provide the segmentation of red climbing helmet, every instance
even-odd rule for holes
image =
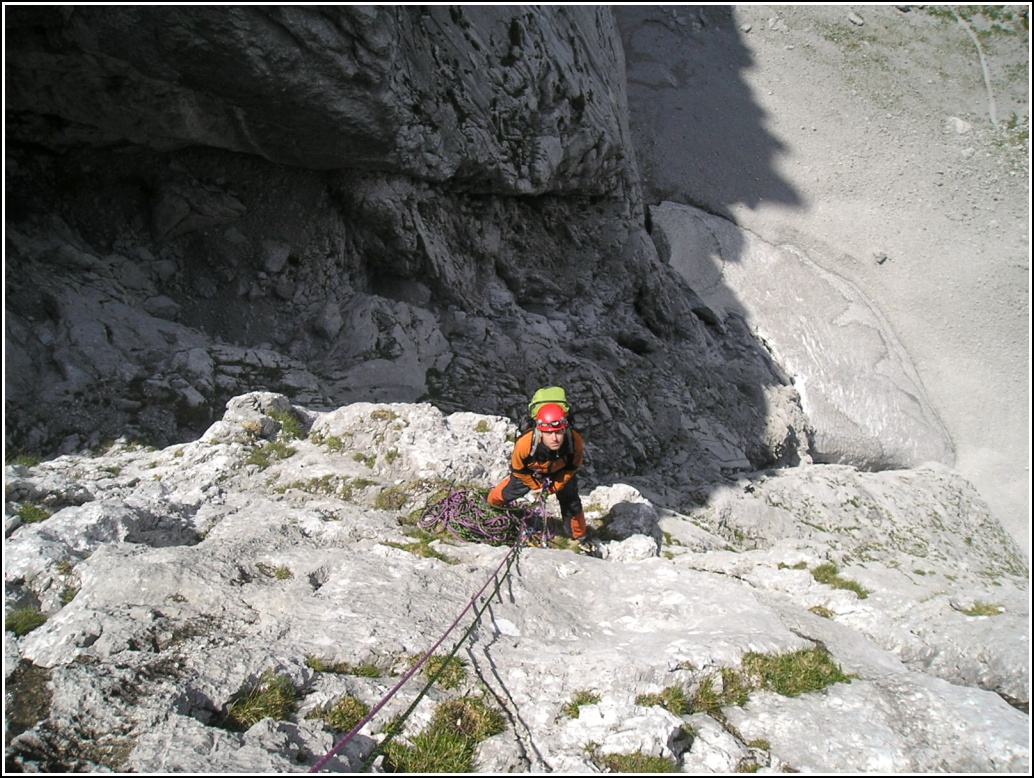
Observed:
[[[536,416],[536,427],[541,431],[551,432],[560,431],[566,429],[568,425],[568,421],[565,413],[561,406],[556,404],[545,404],[538,412]]]

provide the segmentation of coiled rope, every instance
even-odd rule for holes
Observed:
[[[550,484],[548,480],[543,483],[537,502],[526,507],[513,507],[504,511],[495,510],[487,505],[479,493],[473,490],[454,489],[445,497],[427,508],[418,523],[419,528],[431,531],[446,531],[453,537],[464,541],[486,543],[496,545],[512,545],[520,541],[527,542],[537,532],[541,533],[542,544],[550,540],[549,519],[545,506]]]
[[[427,511],[418,524],[425,529],[442,525],[456,537],[463,537],[461,533],[482,534],[485,539],[515,536],[508,553],[486,582],[471,599],[447,630],[419,661],[411,667],[377,705],[316,764],[307,772],[318,773],[345,746],[430,659],[494,580],[496,584],[492,593],[475,612],[474,619],[456,643],[439,669],[430,679],[395,725],[371,753],[361,767],[361,771],[365,771],[401,730],[401,726],[450,663],[449,662],[480,622],[481,617],[507,577],[529,535],[529,520],[540,516],[544,525],[548,524],[545,508],[547,490],[543,490],[536,509],[501,514],[485,511],[478,505],[478,494],[469,490],[453,490],[448,496]],[[490,528],[482,531],[477,528],[475,517],[483,515]],[[435,519],[428,518],[429,512]]]

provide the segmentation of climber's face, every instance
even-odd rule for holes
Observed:
[[[546,447],[552,451],[557,451],[563,444],[564,439],[566,432],[565,428],[560,430],[541,431],[541,440]]]

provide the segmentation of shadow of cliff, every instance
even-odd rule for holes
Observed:
[[[630,126],[647,214],[647,225],[665,263],[664,239],[654,234],[648,208],[666,201],[695,207],[735,223],[736,208],[756,208],[763,203],[777,203],[793,209],[807,206],[802,194],[779,172],[779,159],[789,147],[767,127],[768,113],[746,78],[755,61],[731,6],[615,6],[613,12],[624,48]],[[767,417],[774,412],[767,399],[769,389],[792,384],[764,345],[755,341],[746,322],[730,310],[724,317],[712,311],[689,289],[690,308],[717,340],[737,342],[737,346],[726,352],[731,394],[744,396]],[[797,439],[799,430],[790,428],[780,456],[760,436],[762,425],[755,425],[743,451],[750,467],[705,430],[696,436],[700,454],[713,456],[722,465],[713,472],[715,484],[736,471],[800,465],[799,454],[810,448],[810,440]],[[683,501],[707,502],[711,484],[687,484],[686,494],[678,495],[664,487],[653,489],[649,478],[628,478],[660,505]],[[721,248],[723,261],[739,262],[746,248],[734,238]],[[744,360],[759,366],[742,372],[734,366]]]
[[[753,56],[737,26],[732,7],[615,6],[614,13],[625,49],[630,126],[635,143],[644,194],[651,205],[665,200],[693,205],[735,222],[730,206],[741,204],[753,209],[763,202],[775,202],[796,208],[805,206],[800,193],[779,173],[777,163],[787,146],[766,128],[767,113],[743,75],[753,67]]]

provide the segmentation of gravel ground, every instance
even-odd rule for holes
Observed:
[[[1025,6],[982,6],[983,13],[959,20],[948,6],[748,6],[629,6],[616,8],[627,57],[631,122],[649,202],[673,199],[722,215],[769,241],[799,245],[819,264],[859,285],[883,312],[911,356],[956,446],[956,468],[975,485],[1030,558],[1030,291],[1029,38]]]

